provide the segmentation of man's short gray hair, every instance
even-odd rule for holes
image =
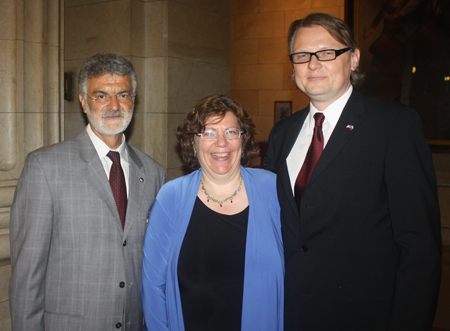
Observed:
[[[96,54],[87,59],[83,64],[78,77],[78,86],[80,94],[86,96],[88,85],[88,81],[90,78],[99,77],[105,74],[109,74],[130,77],[133,90],[132,92],[135,96],[137,88],[137,80],[134,67],[131,62],[124,57],[116,54],[107,53],[109,54]]]

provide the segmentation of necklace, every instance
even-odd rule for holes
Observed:
[[[229,200],[231,204],[233,201],[233,199],[241,189],[242,181],[242,176],[239,185],[240,186],[236,189],[232,195],[222,200],[214,199],[216,198],[211,197],[204,187],[203,178],[201,180],[201,187],[204,191],[207,196],[207,202],[209,202],[209,200],[213,200],[211,201],[216,202],[220,205],[221,208],[223,203]]]

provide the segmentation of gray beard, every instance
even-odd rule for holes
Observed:
[[[130,123],[133,115],[134,109],[134,103],[132,107],[131,107],[128,120],[125,120],[126,112],[121,108],[115,111],[113,110],[105,110],[99,113],[102,120],[104,117],[121,115],[122,119],[122,126],[118,129],[114,131],[108,129],[101,120],[99,121],[93,116],[86,100],[85,106],[86,110],[86,114],[89,122],[95,129],[98,133],[106,135],[116,135],[121,133],[125,131]]]

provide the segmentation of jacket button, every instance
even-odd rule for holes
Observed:
[[[125,284],[123,281],[119,283],[119,287],[122,288],[126,287],[125,286]]]
[[[124,248],[127,244],[127,241],[125,240],[123,243]]]
[[[301,250],[304,252],[307,252],[309,248],[308,245],[304,244],[301,246]]]
[[[115,327],[117,328],[115,329],[119,329],[123,326],[122,325],[119,321],[118,323],[116,323]]]

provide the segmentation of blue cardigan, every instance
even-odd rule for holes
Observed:
[[[276,190],[276,176],[269,171],[241,167],[241,172],[248,196],[249,206],[249,214],[246,246],[243,300],[241,331],[283,331],[284,279],[284,262],[280,220],[280,210]],[[188,175],[169,182],[162,187],[156,199],[149,216],[149,223],[145,234],[142,276],[142,297],[145,320],[148,330],[163,331],[184,331],[184,326],[177,274],[177,268],[179,253],[191,216],[202,174],[200,169]]]

